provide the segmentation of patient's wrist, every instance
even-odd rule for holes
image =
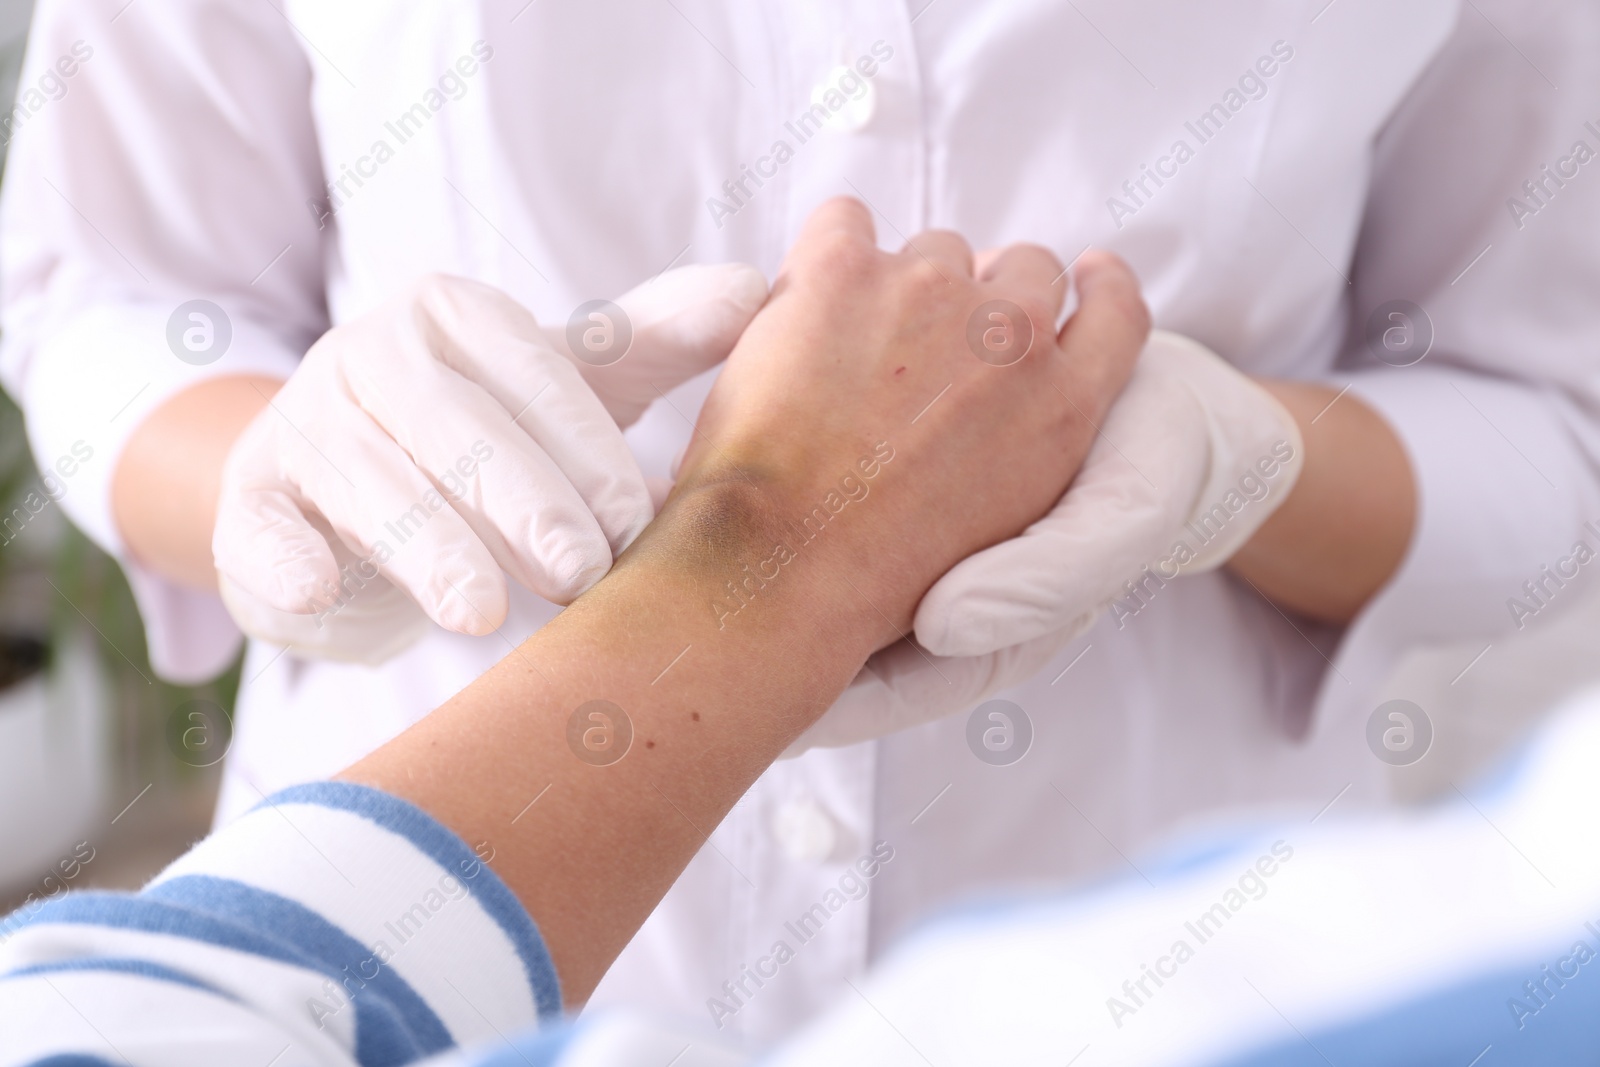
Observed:
[[[726,469],[682,483],[660,516],[618,567],[646,567],[674,572],[704,607],[703,614],[711,632],[780,633],[863,659],[898,633],[886,633],[886,615],[906,614],[910,606],[882,602],[897,599],[877,589],[860,542],[871,533],[859,506],[843,494],[801,486],[752,466]]]

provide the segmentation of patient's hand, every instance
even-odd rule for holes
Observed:
[[[824,566],[801,565],[811,582],[841,575],[883,645],[907,632],[917,600],[943,572],[972,553],[1015,535],[1055,504],[1079,467],[1110,404],[1126,380],[1148,332],[1149,320],[1132,273],[1110,254],[1086,253],[1077,270],[1081,305],[1058,337],[1053,327],[1066,292],[1065,270],[1051,252],[1034,246],[1013,246],[991,260],[976,278],[966,241],[951,232],[924,232],[896,255],[877,250],[869,210],[856,200],[837,199],[817,210],[788,256],[769,303],[746,330],[706,403],[673,499],[680,506],[704,510],[706,529],[741,538],[751,527],[788,552],[764,552],[749,562],[759,581],[740,579],[724,600],[731,616],[796,559],[826,559]],[[1029,321],[990,317],[993,301],[1007,301]]]
[[[671,501],[604,579],[461,694],[341,776],[411,800],[470,842],[493,843],[497,870],[538,922],[568,1005],[580,1004],[722,817],[764,769],[832,704],[872,651],[908,627],[914,603],[940,574],[963,556],[1015,533],[1058,499],[1145,338],[1146,316],[1130,272],[1113,258],[1085,256],[1077,284],[1082,305],[1059,338],[1049,329],[1062,298],[1060,264],[1039,248],[1013,247],[974,281],[966,245],[952,234],[926,234],[897,256],[877,252],[865,208],[836,200],[817,212],[791,254],[774,298],[744,335],[709,400]],[[986,364],[967,347],[967,325],[976,309],[995,298],[1022,306],[1039,330],[1027,355],[1009,367]],[[591,724],[602,724],[604,742],[590,745]]]

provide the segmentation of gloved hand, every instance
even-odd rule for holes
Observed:
[[[1286,498],[1302,467],[1303,444],[1295,419],[1270,394],[1196,341],[1156,330],[1071,487],[1056,507],[1017,538],[977,553],[953,567],[924,596],[915,615],[916,648],[906,640],[878,653],[835,705],[785,755],[849,744],[969,710],[995,692],[1026,680],[1140,580],[1148,596],[1165,581],[1218,568],[1237,552]]]
[[[566,328],[543,330],[529,312],[496,288],[461,278],[431,275],[395,301],[326,334],[312,347],[291,379],[238,439],[225,466],[213,547],[223,599],[246,634],[314,656],[378,664],[408,646],[433,622],[453,632],[484,635],[502,624],[509,606],[505,574],[549,600],[565,604],[595,583],[655,515],[651,492],[621,434],[657,396],[722,361],[766,298],[766,280],[754,267],[736,265],[679,267],[617,299],[633,334],[623,356],[574,358]],[[595,319],[605,341],[623,324]],[[586,345],[588,324],[571,332]]]

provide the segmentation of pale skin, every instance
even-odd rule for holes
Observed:
[[[1363,401],[1320,384],[1267,380],[1261,383],[1289,410],[1299,426],[1305,445],[1305,463],[1297,484],[1285,502],[1228,564],[1230,569],[1284,609],[1320,621],[1342,624],[1352,620],[1398,569],[1410,544],[1415,520],[1417,492],[1408,456],[1389,424]]]
[[[144,565],[175,582],[196,589],[216,591],[218,583],[211,547],[225,459],[235,440],[283,384],[281,380],[256,376],[231,376],[209,380],[178,393],[150,414],[130,436],[113,475],[112,508],[120,531],[131,554]]]

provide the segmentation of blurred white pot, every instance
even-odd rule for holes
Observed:
[[[36,670],[0,691],[0,890],[18,890],[38,881],[61,861],[71,856],[76,843],[87,840],[92,846],[107,830],[106,796],[109,774],[107,693],[97,659],[86,641],[72,638],[55,647],[48,670]],[[1,646],[16,638],[0,638]]]

